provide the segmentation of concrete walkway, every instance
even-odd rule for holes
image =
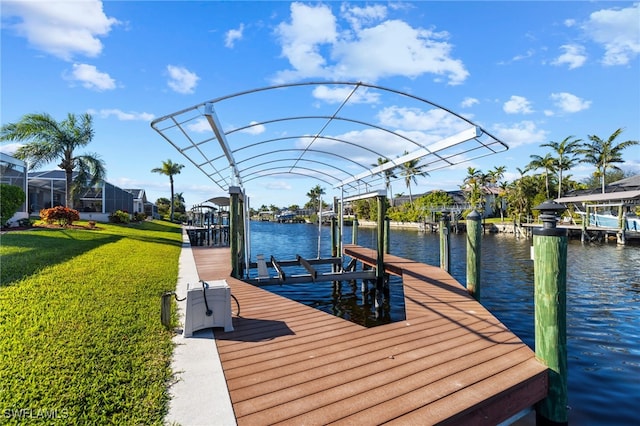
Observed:
[[[173,340],[175,345],[171,367],[174,374],[175,381],[169,388],[170,397],[169,410],[164,424],[190,426],[236,426],[236,421],[215,341],[213,329],[207,329],[196,332],[189,338],[183,338],[181,329]],[[185,298],[188,288],[199,284],[199,277],[188,237],[183,233],[183,243],[179,263],[179,273],[176,292],[179,299]],[[180,324],[184,324],[185,301],[178,302]]]

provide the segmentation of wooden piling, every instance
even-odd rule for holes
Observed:
[[[563,211],[565,206],[548,201],[535,208],[541,210],[542,227],[533,230],[534,265],[535,333],[535,354],[549,369],[548,396],[536,406],[537,424],[562,425],[568,424],[566,317],[566,271],[567,249],[567,229],[556,227],[556,212]]]
[[[336,258],[337,254],[337,245],[336,232],[337,221],[335,217],[331,217],[330,224],[330,234],[331,256]]]
[[[450,236],[449,221],[447,217],[447,213],[443,212],[442,216],[439,223],[440,243],[440,267],[447,272],[450,272]]]
[[[390,220],[387,216],[384,221],[384,250],[385,254],[389,254],[390,252]]]
[[[169,328],[171,325],[171,299],[173,295],[173,292],[166,292],[162,295],[161,302],[161,322],[165,327]]]
[[[377,204],[377,248],[376,271],[376,295],[381,294],[384,282],[384,264],[385,242],[385,233],[384,229],[385,227],[386,205],[386,196],[376,196]]]
[[[352,244],[357,245],[358,237],[358,227],[359,223],[358,222],[357,215],[354,215],[353,223],[352,228]]]
[[[481,257],[481,241],[482,235],[481,216],[475,209],[466,216],[467,238],[467,244],[466,281],[467,290],[476,300],[480,300]]]
[[[239,221],[239,211],[240,187],[229,187],[230,199],[230,218],[229,216],[230,234],[229,238],[231,257],[231,276],[240,279],[239,256],[239,238],[240,234],[239,229],[240,224]]]

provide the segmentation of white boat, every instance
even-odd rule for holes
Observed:
[[[608,213],[589,213],[589,225],[604,228],[619,229],[619,216]],[[627,214],[624,218],[624,229],[631,231],[640,231],[640,218],[634,214],[634,215]],[[585,212],[577,212],[584,216]]]

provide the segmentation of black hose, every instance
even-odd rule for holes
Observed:
[[[209,308],[208,303],[206,297],[206,290],[208,286],[208,284],[202,280],[201,281],[201,282],[203,286],[203,296],[205,304],[206,310],[205,314],[207,315],[205,316],[211,316],[213,313],[213,311]]]

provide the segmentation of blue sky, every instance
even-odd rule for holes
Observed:
[[[584,139],[593,134],[606,138],[620,127],[625,129],[620,140],[640,140],[640,4],[636,2],[481,2],[314,2],[82,1],[2,1],[0,122],[15,122],[26,113],[45,112],[62,121],[68,113],[92,113],[96,135],[86,151],[98,153],[107,165],[108,181],[125,188],[144,188],[150,201],[169,196],[169,178],[149,172],[169,158],[186,166],[176,178],[176,191],[183,193],[188,207],[223,193],[149,126],[152,120],[217,97],[279,83],[327,80],[361,81],[413,93],[468,117],[509,145],[510,150],[419,179],[413,194],[435,189],[458,190],[469,165],[486,171],[495,166],[507,166],[506,180],[514,180],[533,154],[543,155],[548,151],[539,145],[571,136]],[[246,187],[252,206],[305,204],[307,191],[318,182],[271,177],[253,181]],[[223,119],[241,126],[251,123],[254,105],[229,110]],[[625,151],[624,169],[640,173],[640,146]],[[593,172],[593,167],[585,164],[572,170],[573,179],[580,180]],[[289,99],[268,108],[285,108],[297,100]],[[11,153],[16,145],[3,142],[1,151]],[[329,196],[339,195],[332,187],[322,184]],[[399,183],[392,191],[408,193]]]

